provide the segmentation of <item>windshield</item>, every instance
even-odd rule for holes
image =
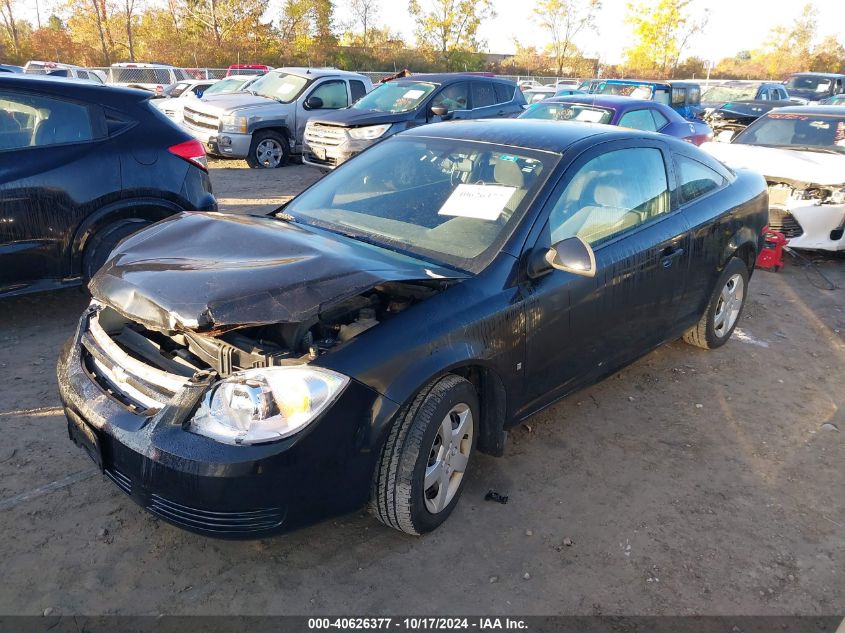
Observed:
[[[546,153],[461,140],[397,137],[378,144],[321,180],[292,201],[283,210],[297,222],[320,227],[396,251],[472,272],[479,272],[493,259],[524,213],[527,206],[553,169],[559,157]]]
[[[425,82],[405,81],[399,81],[393,80],[380,85],[354,103],[351,108],[362,110],[373,110],[388,113],[402,113],[415,110],[435,88],[435,84]]]
[[[239,89],[244,84],[249,82],[240,77],[231,77],[216,82],[204,91],[203,95],[233,92]]]
[[[307,78],[285,73],[279,73],[271,72],[256,80],[250,87],[250,91],[259,96],[276,100],[283,103],[289,103],[295,101],[305,88],[311,82]]]
[[[774,103],[768,104],[742,103],[726,102],[716,111],[723,113],[734,113],[747,116],[753,116],[758,117],[773,109],[778,104]]]
[[[721,86],[717,85],[709,88],[704,91],[701,96],[701,101],[708,102],[725,102],[735,100],[753,100],[757,93],[757,85],[745,86]]]
[[[797,75],[792,77],[787,81],[786,85],[787,91],[809,91],[823,93],[829,91],[832,81],[828,78],[822,76],[808,75]]]
[[[601,94],[606,94],[624,96],[649,100],[652,98],[652,87],[648,85],[626,84],[617,84],[603,83],[599,88],[597,92]]]
[[[788,147],[815,148],[845,153],[845,114],[837,115],[828,115],[793,113],[782,113],[774,111],[767,114],[745,129],[734,139],[733,143],[777,147]]]
[[[568,103],[540,103],[532,106],[518,117],[528,119],[543,119],[561,121],[576,121],[608,124],[612,118],[614,112],[610,109],[597,107],[588,105]]]

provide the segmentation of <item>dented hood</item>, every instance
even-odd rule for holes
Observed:
[[[155,329],[209,331],[251,325],[300,322],[316,317],[324,308],[389,281],[409,281],[467,277],[462,273],[344,237],[271,218],[194,212],[176,215],[134,235],[122,242],[89,284],[92,296],[132,319]]]
[[[783,179],[792,182],[799,182],[833,186],[840,185],[845,181],[845,154],[837,154],[730,143],[708,142],[700,147],[730,167],[750,169],[763,175],[769,180]]]

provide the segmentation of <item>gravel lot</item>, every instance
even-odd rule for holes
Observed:
[[[739,334],[720,351],[706,352],[678,343],[668,345],[601,383],[541,413],[512,433],[504,459],[477,455],[462,501],[448,522],[437,532],[417,540],[389,530],[362,512],[278,538],[253,542],[219,542],[180,531],[145,513],[96,472],[87,456],[69,442],[57,395],[55,360],[87,301],[82,291],[70,290],[0,302],[0,520],[0,614],[113,614],[350,614],[407,613],[437,615],[461,612],[507,614],[835,614],[845,609],[845,290],[825,291],[810,284],[823,280],[795,264],[778,274],[756,272]],[[216,160],[211,175],[223,209],[239,212],[268,210],[313,181],[317,174],[302,165],[266,172]],[[845,286],[845,258],[821,258],[818,268],[841,288]],[[506,506],[483,501],[489,488],[510,496]]]

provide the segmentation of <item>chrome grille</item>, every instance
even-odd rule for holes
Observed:
[[[183,118],[186,124],[192,127],[217,131],[219,123],[219,118],[213,115],[202,113],[187,107],[185,107],[183,113]]]
[[[129,353],[99,324],[99,311],[91,311],[86,331],[82,334],[83,360],[90,375],[111,397],[132,410],[152,413],[163,408],[174,395],[183,389],[197,369],[179,365],[173,361],[162,357],[158,367]]]
[[[305,141],[310,145],[335,147],[346,141],[346,129],[340,126],[328,125],[320,123],[314,123],[306,126],[305,135]]]
[[[789,211],[772,206],[769,210],[769,228],[773,231],[779,232],[789,239],[795,238],[803,235],[803,228]]]

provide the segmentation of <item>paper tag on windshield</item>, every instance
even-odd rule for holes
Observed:
[[[473,218],[492,221],[497,219],[517,188],[500,185],[479,185],[459,184],[438,212],[439,215]]]
[[[417,99],[424,95],[424,90],[412,89],[405,92],[402,98],[409,99]]]

